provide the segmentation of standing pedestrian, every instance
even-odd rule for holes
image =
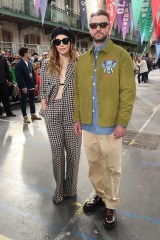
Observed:
[[[27,99],[29,99],[29,103],[31,115],[31,119],[34,120],[41,120],[41,118],[36,115],[35,110],[35,88],[37,87],[34,72],[32,65],[29,60],[30,58],[30,52],[28,48],[23,47],[19,49],[19,54],[21,57],[21,58],[15,66],[15,73],[18,86],[21,91],[21,109],[24,123],[30,123],[30,121],[27,115],[26,108]]]
[[[75,64],[77,60],[76,55],[76,51],[73,45],[75,41],[74,33],[68,27],[58,27],[53,30],[51,37],[52,41],[51,46],[51,52],[48,60],[43,61],[41,69],[41,76],[40,93],[42,109],[40,112],[42,116],[44,116],[51,147],[52,153],[53,172],[56,183],[56,188],[52,199],[55,204],[63,201],[64,197],[72,197],[76,195],[77,191],[77,183],[79,163],[81,143],[81,136],[76,136],[73,125],[73,82],[75,70]]]
[[[138,59],[137,66],[138,66],[140,70],[139,69],[138,80],[139,85],[141,82],[145,82],[143,83],[147,84],[148,72],[147,62],[145,61],[144,57],[139,57]],[[142,76],[142,80],[141,78]]]
[[[117,224],[117,219],[115,210],[119,201],[118,193],[119,189],[121,172],[121,160],[122,138],[126,133],[128,124],[131,114],[135,97],[135,84],[133,64],[131,57],[124,49],[116,45],[109,39],[110,23],[110,19],[108,13],[103,10],[99,10],[96,12],[91,14],[90,21],[90,33],[93,40],[93,47],[80,57],[76,66],[76,72],[74,94],[74,125],[75,131],[78,136],[81,135],[81,129],[83,129],[83,138],[85,150],[89,165],[89,177],[92,183],[96,193],[93,199],[85,202],[83,209],[85,213],[94,211],[99,207],[103,205],[105,206],[105,215],[103,223],[106,228],[112,228]]]
[[[9,99],[8,86],[12,84],[12,81],[7,62],[4,56],[2,55],[0,55],[0,102],[4,103],[3,104],[4,109],[7,117],[15,117],[16,115],[11,111],[10,106]],[[0,118],[4,118],[5,117],[2,112],[2,108],[0,108]]]
[[[160,71],[160,55],[157,61],[155,65],[154,63],[154,67],[158,66],[158,67]]]

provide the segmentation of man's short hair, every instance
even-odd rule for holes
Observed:
[[[91,13],[90,18],[94,17],[95,16],[101,16],[102,15],[107,17],[110,22],[110,17],[108,13],[104,10],[103,9],[99,9],[95,12]]]
[[[24,57],[24,54],[28,52],[28,48],[24,47],[23,47],[19,49],[19,55],[22,57]]]
[[[37,55],[38,57],[38,53],[34,52],[32,55],[32,56]]]

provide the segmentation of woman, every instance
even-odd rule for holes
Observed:
[[[40,81],[40,62],[36,61],[38,62],[36,62],[32,64],[34,70],[37,86],[37,88],[35,90],[35,95],[38,96],[39,96]]]
[[[147,77],[148,69],[147,64],[143,57],[139,57],[138,60],[137,65],[140,69],[140,71],[138,75],[138,82],[140,85],[141,81],[140,77],[142,76],[142,80],[146,85],[147,83]]]
[[[81,137],[75,136],[73,125],[73,82],[75,71],[76,55],[76,51],[73,45],[75,41],[74,33],[67,27],[58,27],[53,30],[51,37],[52,41],[51,46],[51,52],[48,60],[43,61],[41,69],[41,84],[40,86],[41,108],[40,114],[44,117],[52,151],[53,171],[56,183],[56,188],[52,199],[54,203],[58,203],[62,201],[64,197],[72,197],[76,195],[77,189],[77,183],[79,162],[81,143]]]

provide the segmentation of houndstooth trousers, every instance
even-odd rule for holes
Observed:
[[[57,203],[62,201],[64,197],[71,197],[76,195],[77,191],[77,186],[78,172],[80,155],[81,143],[81,137],[75,135],[74,129],[73,127],[73,123],[69,123],[64,121],[66,112],[66,107],[63,98],[55,100],[52,99],[48,105],[46,110],[44,111],[44,115],[47,131],[49,137],[52,153],[53,172],[56,183],[56,188],[53,197],[53,202]]]

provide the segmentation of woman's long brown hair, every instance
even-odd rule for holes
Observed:
[[[59,75],[61,71],[62,67],[60,63],[60,59],[59,54],[57,50],[55,45],[52,42],[51,47],[51,51],[49,55],[48,70],[48,71],[51,75],[54,74]],[[76,50],[72,42],[73,41],[70,41],[70,45],[69,56],[72,62],[75,63],[76,63],[77,59],[76,52]]]

